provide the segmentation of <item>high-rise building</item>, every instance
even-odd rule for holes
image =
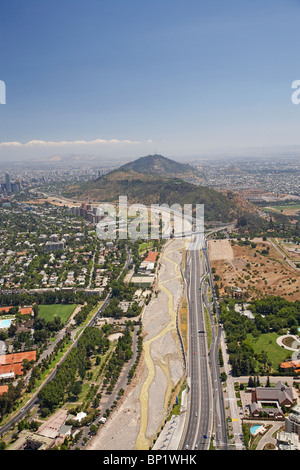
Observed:
[[[7,192],[11,192],[11,188],[10,175],[6,173],[5,178],[6,184],[6,188]]]
[[[11,183],[11,192],[15,193],[16,192],[20,192],[21,188],[21,186],[20,181],[13,181],[15,182]]]
[[[300,439],[300,406],[298,405],[299,406],[295,406],[287,416],[285,419],[285,431],[289,433],[295,433],[297,434],[299,439]]]

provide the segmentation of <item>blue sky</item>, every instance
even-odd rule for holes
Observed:
[[[193,156],[255,147],[300,145],[300,107],[291,103],[291,83],[300,78],[300,0],[151,0],[0,0],[0,79],[6,83],[6,105],[0,105],[0,160],[36,158],[69,153],[102,155],[106,157],[136,157],[156,152],[172,157]]]

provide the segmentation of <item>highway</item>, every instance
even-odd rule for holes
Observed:
[[[220,331],[218,315],[219,315],[218,306],[213,288],[212,276],[207,252],[206,241],[202,234],[195,234],[187,250],[184,276],[186,283],[187,299],[189,307],[189,337],[188,360],[188,418],[182,448],[189,449],[208,450],[213,435],[215,445],[218,450],[227,449],[227,434],[222,384],[220,379],[219,360],[219,352]],[[207,332],[204,313],[205,306],[209,314],[211,324],[212,338],[209,350],[207,342]],[[212,299],[215,304],[215,314],[208,298],[208,279],[211,287]]]
[[[205,261],[209,278],[212,297],[212,302],[215,308],[215,314],[212,310],[212,306],[208,298],[208,284],[205,285],[204,296],[204,302],[209,313],[212,329],[212,338],[209,356],[210,356],[212,386],[213,394],[214,418],[214,424],[215,444],[217,449],[224,450],[228,448],[227,428],[226,423],[225,410],[222,384],[220,375],[219,354],[219,349],[221,334],[221,327],[219,321],[219,316],[220,312],[214,288],[211,268],[207,248],[207,243],[206,239],[204,243],[203,256],[205,257]]]
[[[188,383],[190,392],[189,411],[189,419],[183,445],[183,449],[196,449],[203,450],[208,448],[209,444],[209,437],[211,413],[211,406],[210,373],[209,369],[206,332],[203,305],[202,300],[202,290],[205,277],[205,269],[200,257],[200,251],[201,235],[194,235],[194,242],[189,245],[185,269],[185,275],[187,286],[187,296],[189,308],[189,344],[188,367]]]

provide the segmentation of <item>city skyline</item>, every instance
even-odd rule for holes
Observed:
[[[121,158],[133,159],[147,154],[160,153],[167,156],[181,158],[206,154],[238,153],[241,149],[300,146],[299,131],[300,107],[292,102],[292,83],[300,77],[296,46],[299,38],[298,17],[300,2],[283,0],[244,2],[231,0],[224,5],[219,1],[171,1],[144,3],[133,1],[125,4],[119,0],[112,3],[92,0],[85,2],[78,0],[61,2],[54,0],[50,2],[3,0],[0,7],[1,16],[0,53],[1,57],[0,78],[6,85],[6,104],[0,104],[0,161],[39,160],[57,155],[88,154],[114,159]]]

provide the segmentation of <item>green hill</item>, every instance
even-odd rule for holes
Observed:
[[[183,204],[205,204],[205,220],[228,221],[233,220],[237,214],[238,208],[234,200],[230,200],[222,193],[206,187],[192,184],[182,179],[183,167],[187,171],[194,170],[188,165],[183,165],[163,157],[154,155],[140,158],[134,162],[127,164],[93,181],[71,185],[65,190],[63,195],[67,197],[94,203],[99,202],[118,202],[120,196],[127,196],[128,204],[139,203],[147,205],[154,204],[180,204],[183,208]],[[180,177],[174,176],[180,172]]]
[[[132,162],[127,163],[120,168],[114,171],[118,171],[128,172],[133,171],[144,174],[170,178],[173,177],[180,178],[184,180],[188,179],[189,180],[193,179],[195,180],[203,181],[202,176],[199,171],[188,164],[184,164],[156,154],[157,155],[149,155],[138,159]]]

